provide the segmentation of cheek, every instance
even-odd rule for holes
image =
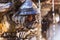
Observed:
[[[33,19],[33,17],[30,18]]]
[[[34,18],[29,18],[29,20],[32,20]]]

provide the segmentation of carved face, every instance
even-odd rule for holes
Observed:
[[[32,21],[33,18],[32,15],[29,15],[27,18],[28,21]]]

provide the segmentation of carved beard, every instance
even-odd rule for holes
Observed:
[[[12,17],[12,19],[15,23],[19,24],[23,24],[25,22],[25,18],[27,17],[23,16],[18,16],[17,14],[17,17],[15,13]]]

